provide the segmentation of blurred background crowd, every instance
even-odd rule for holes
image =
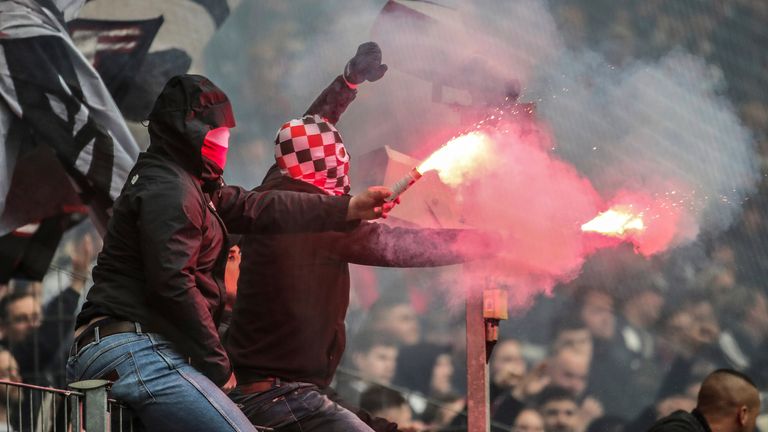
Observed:
[[[494,430],[525,432],[644,431],[658,418],[678,409],[692,410],[701,379],[716,368],[729,367],[745,372],[768,394],[768,287],[764,281],[768,270],[768,201],[765,181],[743,205],[741,217],[728,231],[648,259],[635,255],[630,247],[613,249],[592,257],[579,277],[511,312],[510,319],[501,323],[501,336],[489,364],[491,411]],[[437,286],[440,270],[353,270],[353,297],[347,319],[348,347],[333,387],[351,403],[416,430],[461,430],[466,421],[466,336],[463,307]],[[549,5],[570,48],[588,47],[602,53],[612,64],[657,57],[680,46],[716,66],[728,85],[722,91],[735,105],[742,121],[754,133],[764,167],[768,153],[768,31],[768,3],[763,0],[550,0]],[[305,36],[306,14],[294,19],[293,8],[317,9],[317,20],[308,24],[320,31],[323,14],[331,14],[308,0],[293,2],[244,2],[208,48],[205,68],[212,77],[235,83],[228,90],[236,99],[272,101],[269,106],[242,103],[240,134],[254,139],[238,148],[234,163],[259,172],[271,162],[270,132],[293,109],[280,93],[281,57],[300,51],[311,41]],[[70,345],[73,319],[90,281],[90,271],[99,249],[98,234],[86,227],[68,232],[43,283],[14,280],[0,287],[0,377],[40,385],[65,388],[64,366]],[[257,36],[248,51],[236,56],[227,50],[233,37]],[[250,80],[234,80],[246,70]],[[12,398],[14,393],[0,392],[0,398]],[[768,431],[768,420],[757,423]]]

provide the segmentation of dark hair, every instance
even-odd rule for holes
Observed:
[[[362,331],[355,336],[352,341],[349,348],[351,353],[366,353],[377,346],[384,346],[399,347],[399,345],[394,337],[387,334],[368,330],[369,331]]]
[[[378,320],[386,312],[399,305],[411,305],[409,299],[404,296],[394,295],[379,298],[371,307],[369,311],[368,318],[368,323]]]
[[[387,409],[401,406],[407,403],[405,398],[398,392],[390,388],[376,385],[369,388],[362,393],[360,397],[360,408],[373,413]]]
[[[591,285],[581,285],[577,287],[574,293],[573,298],[573,302],[579,310],[583,306],[585,301],[588,296],[592,293],[602,294],[614,299],[613,293],[608,289],[602,286],[590,284]]]
[[[757,386],[750,377],[743,373],[733,369],[727,368],[722,368],[714,371],[709,374],[711,376],[717,374],[725,374],[733,376],[738,378],[744,381],[753,387],[757,390]]]
[[[3,323],[7,320],[8,316],[8,309],[9,305],[17,301],[27,297],[36,297],[30,291],[26,290],[15,290],[15,289],[0,300],[0,319]]]
[[[577,399],[573,392],[563,387],[551,385],[546,387],[541,391],[536,399],[536,407],[540,409],[546,404],[552,401],[560,401],[565,400],[577,403]]]
[[[588,327],[578,313],[568,313],[566,314],[555,318],[552,323],[551,334],[551,339],[554,340],[558,335],[564,331],[583,330],[588,330]]]

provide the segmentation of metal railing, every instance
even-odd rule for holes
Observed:
[[[0,380],[0,396],[4,396],[0,409],[0,430],[19,432],[77,432],[81,431],[96,432],[130,432],[142,430],[129,409],[113,400],[108,399],[107,394],[111,382],[104,380],[89,380],[72,383],[69,390],[65,390]]]

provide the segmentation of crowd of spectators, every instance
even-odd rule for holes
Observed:
[[[644,432],[658,419],[679,409],[692,410],[701,381],[711,372],[722,367],[739,370],[753,378],[762,392],[768,391],[768,378],[763,367],[768,351],[768,296],[752,270],[742,265],[755,257],[742,257],[736,242],[743,225],[712,241],[706,258],[689,259],[687,264],[665,257],[643,263],[642,271],[618,271],[619,275],[603,279],[588,271],[570,284],[556,287],[553,296],[542,295],[527,308],[502,323],[501,336],[489,364],[491,416],[496,431],[609,431]],[[343,366],[336,378],[336,390],[348,400],[398,418],[420,430],[459,430],[465,423],[466,363],[463,336],[463,310],[453,310],[445,303],[417,311],[406,289],[399,296],[387,291],[368,311],[367,318],[350,342]],[[446,332],[429,327],[430,315],[437,312],[455,317],[447,322],[456,337],[447,342],[434,334]],[[698,268],[690,274],[680,275],[691,268]],[[402,398],[389,394],[396,389]]]
[[[729,367],[749,374],[762,392],[768,392],[768,369],[762,367],[768,359],[768,290],[764,281],[768,266],[765,184],[744,206],[741,219],[730,231],[645,262],[639,271],[634,265],[602,275],[599,265],[567,285],[555,287],[553,296],[540,295],[503,325],[489,365],[491,416],[495,431],[536,432],[645,431],[658,419],[679,409],[692,410],[702,379],[717,368]],[[349,345],[333,386],[345,400],[412,430],[459,431],[466,423],[466,352],[463,310],[435,292],[434,298],[417,301],[405,278],[400,283],[382,290],[372,307],[353,302],[348,315]],[[768,153],[768,56],[768,31],[753,27],[768,22],[768,3],[762,0],[665,1],[659,0],[552,0],[551,5],[569,44],[595,47],[616,64],[639,58],[652,58],[680,45],[719,67],[725,75],[728,96],[736,105],[743,121],[753,130],[764,158]],[[82,299],[97,248],[90,234],[79,234],[61,248],[67,265],[52,271],[55,281],[46,285],[16,280],[0,287],[0,379],[65,388],[64,365],[70,344],[74,315]],[[6,423],[4,406],[18,401],[22,393],[0,387],[0,432]]]

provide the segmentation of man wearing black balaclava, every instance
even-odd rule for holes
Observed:
[[[224,185],[221,177],[225,166],[230,128],[236,126],[228,97],[204,76],[185,75],[172,78],[161,92],[149,117],[150,148],[140,155],[116,203],[93,275],[94,284],[78,317],[75,338],[67,367],[69,381],[101,378],[113,381],[109,395],[130,407],[148,430],[187,431],[255,430],[224,392],[236,385],[230,362],[217,333],[225,298],[223,275],[227,259],[227,233],[318,231],[342,230],[354,225],[351,220],[378,218],[390,208],[383,202],[390,192],[385,188],[371,188],[361,199],[280,192],[248,192],[238,187]]]
[[[270,427],[277,431],[394,431],[397,426],[382,419],[374,419],[362,412],[355,414],[339,405],[329,386],[344,351],[346,335],[344,322],[349,301],[349,263],[393,267],[421,267],[454,264],[494,253],[493,242],[485,235],[476,231],[452,229],[408,229],[363,222],[350,231],[335,233],[255,233],[242,237],[240,244],[242,255],[237,297],[225,345],[232,359],[239,385],[230,395],[255,425]],[[275,163],[257,191],[297,191],[313,196],[349,196],[349,154],[334,124],[355,96],[355,87],[365,81],[379,80],[386,70],[379,47],[373,41],[361,45],[343,72],[314,102],[304,117],[287,122],[279,129],[275,142]]]

